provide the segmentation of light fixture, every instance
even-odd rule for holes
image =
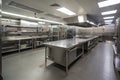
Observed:
[[[100,13],[103,15],[115,14],[117,11],[118,10],[111,10],[113,11],[108,11]]]
[[[105,23],[110,23],[114,20],[105,20]]]
[[[38,22],[38,24],[45,24],[45,22]]]
[[[28,16],[17,14],[8,12],[2,11],[2,14],[9,15],[9,16],[13,16],[25,19],[33,20],[37,21],[41,21],[46,22],[59,24],[65,24],[63,23],[54,21],[43,19],[36,18]]]
[[[111,22],[105,22],[105,24],[111,24]]]
[[[57,9],[56,10],[68,15],[73,15],[77,14],[64,7]]]
[[[120,3],[120,0],[106,0],[98,3],[99,8],[101,8],[109,6],[115,5]]]
[[[111,16],[107,17],[102,18],[104,19],[110,19],[114,18],[114,16]]]
[[[78,21],[81,22],[85,22],[84,19],[84,17],[82,16],[78,16]]]
[[[20,22],[21,24],[19,25],[29,27],[27,26],[31,27],[33,26],[37,27],[38,26],[37,22],[35,22],[24,20],[20,20]]]

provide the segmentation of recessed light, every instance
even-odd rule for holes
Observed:
[[[77,14],[64,7],[57,9],[56,10],[68,15],[73,15]]]
[[[114,18],[114,16],[111,16],[107,17],[102,18],[104,19],[110,19]]]
[[[120,0],[104,0],[106,1],[99,2],[98,5],[100,8],[110,6],[115,5],[120,3]]]
[[[113,11],[108,11],[100,13],[103,15],[115,14],[117,11],[118,10],[111,10]]]

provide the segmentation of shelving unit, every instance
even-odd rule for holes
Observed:
[[[66,39],[66,34],[67,34],[66,30],[67,32],[67,28],[63,27],[59,27],[61,26],[53,28],[52,34],[53,40],[53,41],[57,40]]]
[[[39,27],[28,27],[16,25],[5,25],[7,26],[2,26],[3,35],[3,39],[2,40],[3,42],[2,46],[3,44],[2,49],[2,53],[17,51],[19,51],[20,53],[21,50],[31,48],[31,49],[34,48],[41,46],[42,44],[43,43],[47,41],[49,41],[49,28],[46,28],[48,29],[41,27],[43,28]]]
[[[54,27],[53,32],[53,42],[55,40],[59,40],[60,38],[60,33],[59,29],[55,29]]]
[[[53,41],[65,39],[67,38],[67,27],[65,27],[61,25],[57,25],[57,27],[49,27],[45,25],[34,27],[34,26],[32,27],[28,26],[12,25],[4,25],[2,26],[3,36],[3,45],[5,45],[5,41],[7,45],[8,46],[3,46],[2,49],[3,53],[7,52],[18,51],[20,52],[21,50],[30,48],[33,49],[31,48],[36,48],[40,46],[42,46],[42,45],[44,42]],[[13,48],[10,43],[11,43],[11,42],[15,44]]]
[[[11,52],[20,50],[19,49],[18,41],[3,41],[2,45],[3,43],[2,48],[2,53]]]

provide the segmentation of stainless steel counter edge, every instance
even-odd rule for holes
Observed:
[[[36,36],[38,37],[34,36],[32,37],[20,37],[8,38],[3,38],[2,41],[14,41],[21,40],[34,39],[41,38],[45,38],[49,36]]]
[[[85,43],[89,41],[99,37],[100,36],[93,36],[95,37],[87,38],[88,39],[77,38],[67,39],[55,41],[44,43],[42,43],[46,46],[48,46],[51,47],[49,46],[53,47],[57,47],[67,49],[69,49],[81,44]],[[73,42],[73,43],[72,44],[72,42]],[[75,42],[77,43],[74,43]]]

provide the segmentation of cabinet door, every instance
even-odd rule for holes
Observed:
[[[65,50],[61,48],[53,47],[49,47],[48,50],[48,57],[53,61],[61,65],[65,66],[65,61],[66,63],[65,57],[66,59],[65,54]]]
[[[75,48],[71,50],[69,54],[69,64],[70,64],[77,58],[76,54],[77,52],[77,48]]]

